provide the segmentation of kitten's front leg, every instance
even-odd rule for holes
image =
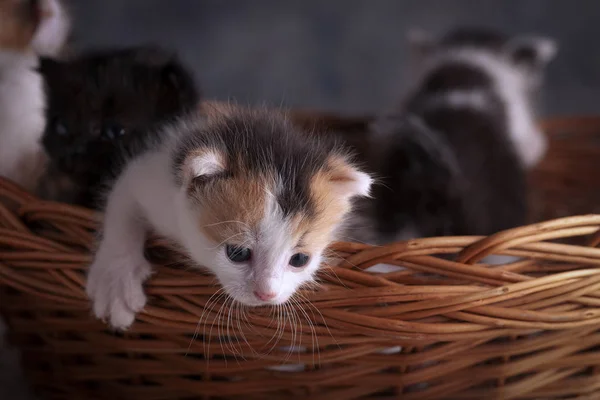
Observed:
[[[143,291],[143,282],[151,275],[151,266],[144,256],[144,248],[146,232],[146,226],[142,217],[140,208],[135,201],[132,182],[126,171],[116,183],[109,196],[105,213],[102,238],[92,264],[89,269],[86,291],[92,302],[94,315],[98,318],[108,320],[111,326],[118,329],[126,329],[133,323],[136,313],[142,310],[146,303],[146,297]]]

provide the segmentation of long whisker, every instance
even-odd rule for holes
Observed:
[[[210,296],[205,306],[196,326],[193,336],[191,339],[185,354],[186,358],[189,353],[192,345],[195,340],[197,339],[202,321],[203,317],[209,308],[209,306],[214,297],[217,296],[224,291],[224,288],[219,288],[217,291]]]

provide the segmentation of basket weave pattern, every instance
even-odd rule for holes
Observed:
[[[539,223],[486,237],[427,238],[377,247],[354,243],[338,243],[331,248],[338,264],[322,268],[319,286],[302,291],[289,306],[272,309],[242,309],[221,296],[213,277],[185,268],[185,263],[158,239],[149,243],[148,257],[160,267],[145,287],[150,302],[126,334],[111,333],[102,322],[90,318],[90,308],[84,292],[85,270],[99,216],[91,211],[67,205],[40,201],[7,181],[0,181],[0,311],[8,322],[12,341],[22,350],[27,374],[45,399],[260,399],[293,397],[316,399],[394,398],[413,399],[491,399],[600,398],[600,248],[600,215],[579,216]],[[592,157],[590,120],[581,121],[581,136],[564,136],[565,122],[552,122],[553,141],[548,159],[532,176],[536,221],[556,213],[595,212],[595,196],[573,196],[599,180],[586,170],[600,159]],[[491,254],[520,257],[518,261],[503,265],[487,265],[481,261]],[[381,263],[403,267],[395,272],[376,273],[365,270]],[[453,262],[435,256],[455,255]],[[568,176],[560,166],[569,166],[571,172]]]

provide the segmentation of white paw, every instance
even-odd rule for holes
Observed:
[[[146,303],[146,297],[143,291],[143,282],[151,275],[151,266],[142,254],[138,255],[130,254],[117,256],[104,254],[100,250],[89,270],[86,288],[86,292],[92,303],[94,313],[97,318],[107,321],[114,328],[121,330],[128,328],[135,319],[135,314],[143,309]]]

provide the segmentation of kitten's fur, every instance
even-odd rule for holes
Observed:
[[[18,183],[28,190],[33,190],[44,169],[45,157],[40,141],[45,125],[44,109],[45,103],[43,80],[36,70],[38,63],[38,52],[52,54],[62,46],[64,37],[54,37],[54,31],[45,29],[46,24],[54,23],[54,15],[41,15],[40,10],[44,2],[20,0],[0,0],[0,125],[2,129],[0,133],[0,174]],[[60,11],[60,3],[55,3],[55,9]],[[68,25],[62,29],[68,31]]]
[[[33,39],[32,46],[35,52],[40,56],[56,58],[62,56],[66,51],[66,47],[71,31],[71,17],[63,1],[59,0],[37,0],[40,19],[40,23],[36,33]]]
[[[108,195],[103,226],[103,236],[89,271],[87,289],[96,317],[107,319],[114,328],[127,328],[147,302],[141,285],[152,271],[143,251],[146,234],[149,228],[181,245],[191,258],[214,273],[227,294],[237,301],[250,306],[284,303],[304,283],[311,280],[321,261],[322,253],[334,238],[334,234],[351,206],[351,199],[369,194],[371,178],[353,166],[348,157],[334,146],[299,131],[285,118],[274,112],[220,106],[206,109],[206,117],[192,114],[165,128],[157,143],[129,161]],[[226,255],[226,245],[251,248],[252,260],[234,264]],[[297,253],[311,255],[303,268],[292,267],[290,257]]]
[[[41,173],[43,166],[42,154],[39,139],[44,127],[44,117],[43,113],[44,101],[42,78],[36,73],[37,57],[31,46],[32,41],[39,23],[38,13],[35,5],[27,1],[0,0],[0,127],[0,174],[22,185],[27,189],[33,189],[37,176]]]
[[[193,77],[181,64],[175,55],[157,47],[135,47],[124,49],[88,52],[66,61],[42,59],[40,69],[46,82],[48,100],[47,117],[48,121],[43,138],[43,145],[50,159],[48,171],[40,182],[38,194],[45,198],[92,207],[97,207],[97,196],[107,179],[111,179],[118,174],[122,161],[120,156],[123,151],[134,151],[136,141],[144,138],[153,127],[197,106],[199,97]]]
[[[547,139],[538,126],[536,118],[537,100],[545,74],[546,65],[556,56],[557,46],[553,39],[536,36],[522,36],[510,37],[490,29],[466,27],[452,31],[438,40],[421,31],[412,31],[409,37],[413,51],[414,71],[414,79],[419,87],[428,76],[445,65],[453,68],[463,82],[460,87],[446,87],[454,77],[450,72],[444,77],[438,78],[438,88],[429,88],[429,102],[431,106],[438,104],[449,106],[478,108],[487,106],[482,98],[482,89],[494,91],[505,111],[509,136],[514,144],[518,155],[523,165],[528,168],[535,166],[544,155],[547,147]],[[469,70],[478,72],[485,75],[488,81],[484,89],[475,82],[467,83]]]
[[[371,169],[380,177],[381,184],[374,187],[372,200],[364,200],[347,232],[348,238],[374,243],[382,243],[419,237],[455,235],[485,235],[523,224],[527,213],[525,169],[535,164],[545,151],[546,140],[535,124],[532,96],[539,89],[544,64],[552,57],[545,43],[505,38],[493,32],[474,30],[455,30],[436,43],[420,39],[418,50],[420,70],[416,86],[406,102],[403,112],[381,118],[372,125],[368,157]]]

